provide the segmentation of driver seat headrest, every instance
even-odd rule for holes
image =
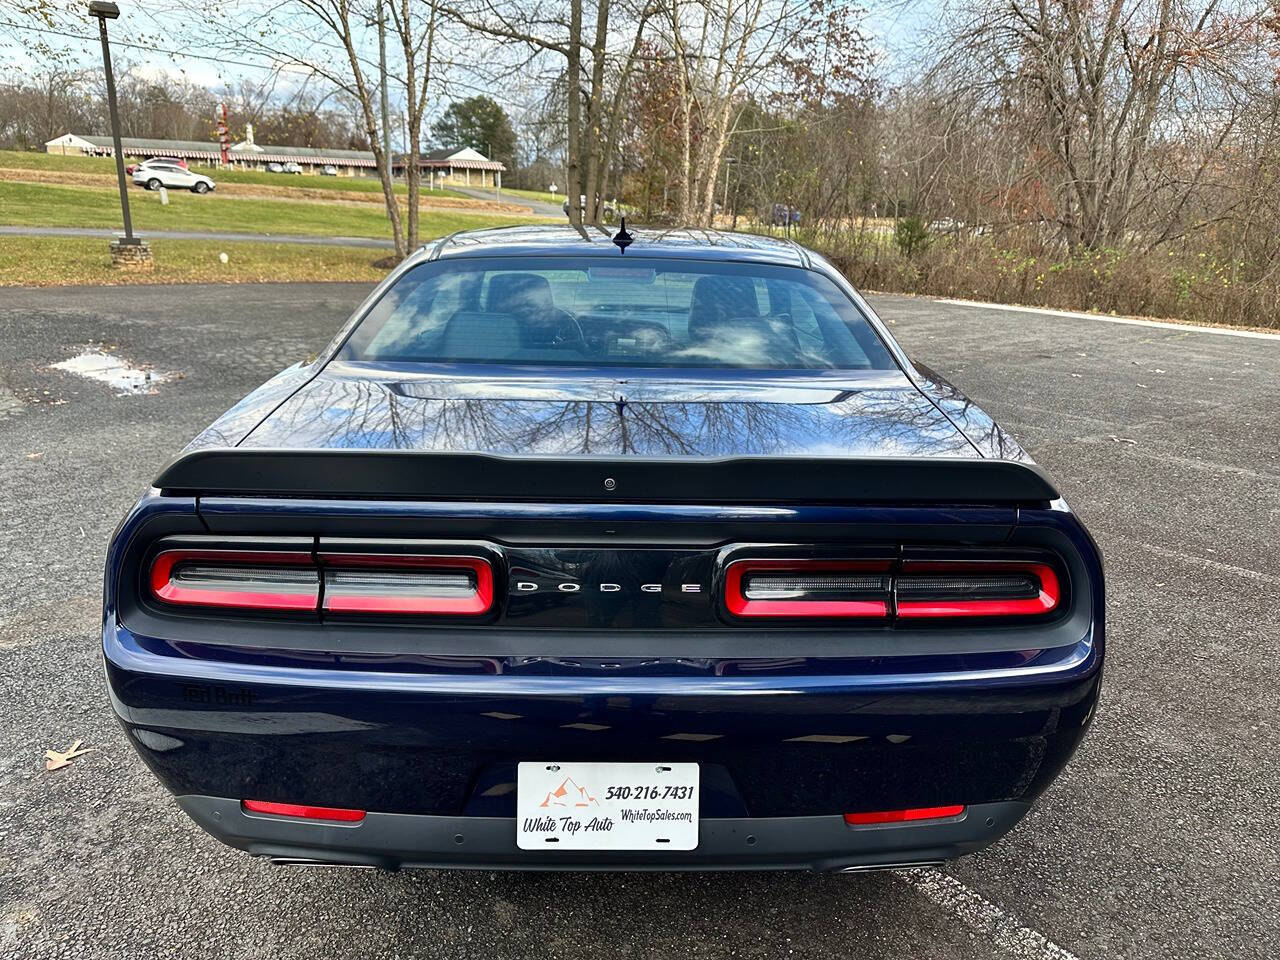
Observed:
[[[505,313],[520,317],[536,314],[549,314],[557,310],[549,281],[544,277],[531,273],[505,273],[493,276],[489,281],[488,300],[488,311],[498,313]]]

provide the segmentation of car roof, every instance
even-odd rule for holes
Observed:
[[[570,225],[527,225],[455,233],[424,247],[414,259],[422,261],[446,258],[534,256],[620,256],[620,249],[612,240],[618,228],[585,227],[580,230]],[[756,262],[809,268],[813,265],[809,254],[804,248],[789,240],[761,235],[689,228],[650,228],[628,227],[633,242],[625,248],[628,255],[668,258]]]

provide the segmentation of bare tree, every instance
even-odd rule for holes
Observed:
[[[988,102],[1009,105],[1028,119],[1046,163],[1041,171],[1053,200],[1052,218],[1072,246],[1098,247],[1120,243],[1135,223],[1148,223],[1154,204],[1173,210],[1187,192],[1195,189],[1199,176],[1174,185],[1151,162],[1161,145],[1175,139],[1172,128],[1208,125],[1220,131],[1234,123],[1235,112],[1223,91],[1237,81],[1246,38],[1256,30],[1262,11],[1257,4],[1204,0],[1198,5],[1179,0],[1108,0],[1102,3],[1082,3],[1077,0],[1013,0],[1005,4],[967,3],[955,8],[939,72],[961,89],[980,92]]]
[[[442,10],[460,25],[507,48],[527,51],[531,55],[564,58],[566,149],[566,196],[570,198],[570,220],[580,226],[583,221],[576,194],[586,197],[585,220],[591,223],[601,222],[608,165],[618,142],[620,102],[654,9],[647,1],[637,8],[615,0],[595,0],[594,24],[589,37],[584,32],[584,0],[550,0],[545,4],[531,4],[516,0],[449,0]],[[624,44],[610,44],[611,36],[625,38]]]
[[[418,154],[419,145],[423,142],[422,125],[431,75],[438,16],[438,0],[427,0],[428,12],[424,25],[416,15],[420,5],[413,0],[394,0],[389,4],[396,33],[400,39],[403,58],[407,124],[410,155],[405,157],[405,167],[408,201],[407,224],[405,240],[408,250],[413,251],[419,244],[419,213],[421,170]]]
[[[363,138],[375,156],[397,258],[401,258],[418,245],[418,203],[420,196],[420,169],[417,158],[436,48],[439,6],[434,0],[281,0],[265,8],[251,0],[240,0],[224,7],[224,16],[215,21],[215,48],[257,55],[293,77],[318,77],[341,92],[355,105],[363,130]],[[388,82],[399,85],[404,97],[408,153],[404,170],[408,196],[408,214],[402,219],[386,145],[389,140],[380,111],[379,89]],[[389,9],[392,32],[398,43],[398,60],[390,63],[378,56],[376,27]]]
[[[662,19],[661,42],[671,51],[680,101],[678,105],[679,139],[683,150],[676,215],[680,223],[709,226],[715,214],[716,194],[726,150],[742,108],[750,96],[777,86],[787,65],[787,52],[808,33],[821,27],[826,4],[795,0],[670,0]]]

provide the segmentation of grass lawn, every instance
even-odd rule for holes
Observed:
[[[193,169],[209,176],[219,183],[252,184],[290,187],[320,191],[351,191],[381,194],[381,182],[376,176],[362,177],[328,177],[317,175],[288,175],[249,170],[223,170],[196,165]],[[0,168],[41,170],[110,175],[115,173],[114,159],[105,157],[67,156],[26,151],[12,151],[0,150]],[[465,194],[449,189],[429,191],[423,190],[423,194],[430,196],[464,198]],[[407,185],[397,182],[394,186],[396,194],[407,194]],[[126,163],[135,163],[134,159],[128,157]]]
[[[328,177],[316,175],[294,175],[274,174],[262,171],[240,170],[220,170],[196,166],[196,170],[209,176],[217,182],[279,186],[321,191],[328,190],[366,192],[382,195],[381,181],[377,176],[363,177]],[[427,191],[424,186],[421,190],[422,195],[470,199],[456,190],[442,189]],[[407,186],[400,181],[393,184],[394,192],[399,195],[407,195]]]
[[[107,239],[90,238],[38,238],[0,237],[0,287],[22,285],[54,286],[78,284],[187,283],[212,282],[240,283],[306,281],[380,281],[388,271],[372,267],[372,262],[386,255],[387,251],[329,246],[248,242],[222,243],[216,241],[161,239],[152,241],[156,269],[149,273],[132,273],[111,268]],[[226,252],[229,263],[222,264],[218,254]],[[39,271],[33,269],[32,262],[39,263]]]
[[[0,167],[8,168],[48,170],[68,172],[111,174],[115,172],[114,159],[105,157],[67,156],[30,151],[0,150]]]
[[[389,228],[384,210],[374,204],[222,197],[212,194],[198,196],[185,191],[169,191],[169,205],[161,206],[159,194],[131,187],[130,208],[137,230],[176,230],[373,237],[389,237]],[[116,189],[0,182],[0,224],[30,226],[76,226],[118,228],[122,222]],[[542,222],[528,217],[432,209],[420,211],[420,236],[424,241],[456,231],[508,224]]]
[[[542,191],[508,188],[504,186],[501,190],[502,197],[511,196],[532,200],[536,200],[559,206],[563,204],[564,198],[564,193],[553,193]]]

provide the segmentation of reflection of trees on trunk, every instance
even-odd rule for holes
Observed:
[[[283,401],[299,387],[309,376],[305,369],[291,368],[284,371],[239,401],[187,445],[186,451],[201,449],[235,446]]]
[[[926,366],[916,363],[917,370],[924,376],[927,391],[940,408],[974,444],[984,458],[1031,462],[1032,458],[1012,436],[1004,431],[995,420],[950,382]]]
[[[949,422],[913,388],[834,392],[826,402],[806,403],[691,398],[676,402],[568,399],[536,400],[408,397],[378,381],[344,380],[320,377],[283,405],[246,445],[274,446],[283,440],[293,447],[371,448],[535,454],[712,456],[803,452],[813,455],[970,455],[971,447]]]

